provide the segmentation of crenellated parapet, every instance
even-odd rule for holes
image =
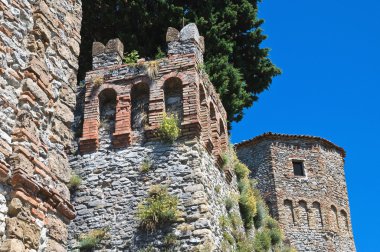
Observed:
[[[112,148],[122,148],[145,142],[157,140],[157,130],[165,113],[176,115],[180,121],[181,135],[181,140],[199,139],[205,148],[216,157],[217,162],[221,163],[221,156],[227,147],[228,141],[226,113],[220,99],[203,68],[204,39],[200,36],[196,24],[189,24],[180,31],[173,28],[168,29],[166,37],[168,44],[168,57],[152,61],[139,60],[134,64],[122,64],[123,46],[119,39],[110,40],[105,46],[98,42],[93,43],[93,70],[87,73],[85,81],[86,89],[84,111],[83,135],[80,141],[80,149],[81,153],[95,152],[100,146],[99,137],[99,129],[102,123],[102,109],[112,103],[114,107],[114,116],[106,120],[112,120]]]

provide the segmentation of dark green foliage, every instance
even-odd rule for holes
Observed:
[[[235,204],[235,202],[231,197],[227,197],[229,198],[226,198],[225,203],[226,209],[228,212],[232,209]]]
[[[205,55],[205,68],[221,97],[228,114],[229,121],[240,121],[243,115],[242,110],[246,107],[250,107],[257,99],[257,95],[269,87],[274,76],[280,74],[280,70],[268,59],[269,48],[260,48],[261,42],[267,38],[262,32],[261,26],[264,20],[257,18],[258,5],[259,0],[246,0],[228,1],[205,0],[201,1],[165,0],[154,1],[150,0],[83,0],[83,17],[81,33],[82,37],[80,61],[80,71],[78,79],[83,79],[84,73],[91,68],[91,46],[93,41],[99,41],[105,43],[110,39],[118,37],[123,41],[126,53],[136,49],[142,57],[158,58],[163,56],[162,52],[166,49],[165,35],[167,27],[171,26],[180,29],[184,24],[195,22],[205,39],[206,50]]]
[[[228,241],[229,244],[232,245],[236,242],[235,241],[234,237],[227,232],[223,232],[223,238],[227,241]]]
[[[267,252],[271,246],[271,238],[269,232],[263,231],[264,232],[260,232],[256,233],[254,240],[254,251],[257,252]]]
[[[136,63],[139,58],[139,54],[138,51],[134,50],[133,49],[130,53],[126,53],[124,56],[123,61],[124,64],[127,64]]]
[[[267,211],[265,203],[261,200],[258,200],[257,203],[256,208],[257,206],[257,213],[255,217],[254,218],[254,224],[256,229],[260,228],[264,223],[264,219],[266,218],[268,210]]]

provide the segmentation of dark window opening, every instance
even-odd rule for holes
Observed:
[[[302,161],[293,161],[293,165],[294,175],[297,176],[305,176],[304,168],[303,163]]]

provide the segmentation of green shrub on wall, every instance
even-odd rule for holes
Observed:
[[[149,197],[139,204],[138,209],[138,216],[140,220],[140,224],[142,228],[148,231],[154,231],[158,226],[171,223],[177,220],[178,213],[177,212],[178,198],[169,194],[166,187],[159,185],[155,185],[157,186],[152,186],[149,192]]]
[[[133,50],[129,53],[125,53],[124,55],[123,62],[125,64],[131,64],[136,63],[140,56],[139,55],[138,51],[137,50]]]
[[[80,250],[85,250],[95,248],[97,244],[99,244],[106,236],[109,230],[109,228],[105,228],[101,229],[97,229],[91,230],[88,232],[79,236],[79,246]]]
[[[68,186],[69,189],[72,190],[76,189],[81,184],[82,180],[80,176],[75,173],[72,173],[71,178],[70,176],[70,180],[67,186]]]
[[[176,116],[172,114],[168,115],[164,113],[163,117],[158,129],[158,135],[162,141],[173,143],[180,135],[181,131],[178,125],[179,125],[179,121],[177,117]]]

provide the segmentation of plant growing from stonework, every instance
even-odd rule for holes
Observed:
[[[82,250],[94,248],[104,239],[105,239],[109,230],[108,226],[107,228],[97,229],[91,230],[88,232],[79,236],[79,248]]]
[[[162,120],[159,126],[157,133],[161,140],[165,142],[172,143],[176,140],[177,140],[180,135],[181,131],[178,125],[179,125],[179,121],[177,117],[173,114],[168,115],[164,112]]]
[[[95,87],[100,87],[104,82],[104,78],[101,76],[97,76],[92,79],[94,80],[92,80]]]
[[[75,173],[72,173],[68,185],[67,185],[70,190],[76,189],[81,184],[82,180],[80,176]]]
[[[178,238],[175,234],[171,233],[169,234],[168,234],[164,237],[163,244],[166,249],[173,249],[178,243]]]
[[[152,163],[150,159],[148,158],[146,158],[146,160],[145,158],[140,166],[140,172],[145,173],[149,172],[150,171],[152,167]]]
[[[146,69],[147,74],[151,79],[155,79],[158,74],[159,68],[159,62],[155,60],[151,61],[149,61],[144,64],[144,65]]]
[[[137,215],[140,220],[140,224],[141,228],[147,231],[153,231],[160,226],[164,224],[169,224],[176,221],[178,216],[177,208],[178,202],[178,198],[169,194],[166,186],[156,185],[152,186],[149,192],[148,198],[139,204],[138,207]]]
[[[225,200],[225,205],[226,209],[228,212],[232,209],[235,204],[235,202],[233,198],[229,197],[228,196]]]
[[[123,59],[123,63],[125,64],[129,64],[136,63],[139,58],[140,58],[139,54],[137,50],[133,50],[130,52],[125,54]]]

